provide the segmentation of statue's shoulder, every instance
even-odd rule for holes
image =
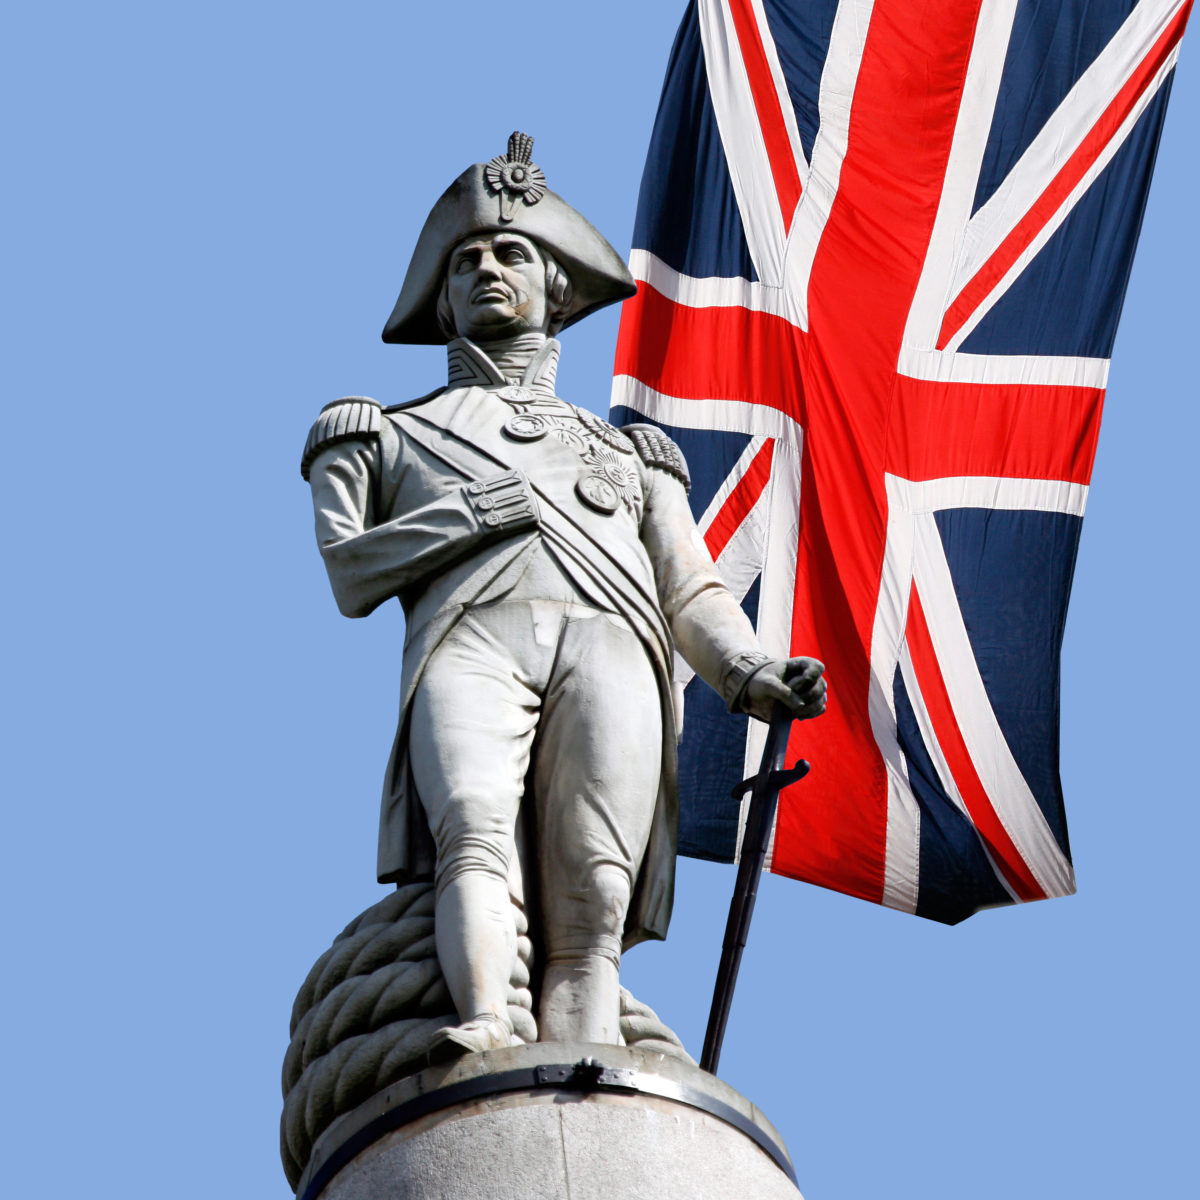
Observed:
[[[302,458],[301,471],[303,477],[308,481],[311,466],[319,454],[334,445],[353,440],[376,442],[385,433],[383,417],[394,418],[428,403],[443,394],[448,389],[441,387],[416,399],[395,405],[383,406],[373,398],[362,396],[343,397],[326,405],[321,411],[309,432]]]
[[[412,400],[384,407],[381,412],[388,416],[400,415],[428,404],[446,393],[449,389],[445,386],[441,386],[422,396]]]
[[[633,444],[639,456],[649,467],[662,471],[678,480],[686,491],[690,491],[690,476],[684,455],[678,445],[666,434],[655,426],[642,423],[621,426],[621,431]]]
[[[340,398],[324,406],[310,429],[302,456],[301,475],[308,481],[311,466],[319,454],[333,445],[351,440],[373,440],[378,438],[381,426],[381,407],[378,401],[364,396],[350,396]]]

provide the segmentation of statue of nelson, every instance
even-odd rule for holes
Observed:
[[[823,667],[813,659],[770,660],[758,647],[752,626],[717,574],[687,506],[687,468],[675,444],[653,426],[615,427],[556,396],[557,331],[635,290],[617,253],[583,217],[547,188],[524,135],[514,134],[507,155],[467,169],[437,202],[425,223],[384,341],[448,344],[448,384],[429,396],[387,409],[366,398],[342,399],[323,410],[309,437],[302,466],[313,492],[318,540],[340,611],[359,618],[396,596],[406,612],[401,715],[383,795],[378,872],[380,881],[436,880],[436,950],[462,1025],[441,1031],[434,1058],[513,1044],[505,1003],[517,943],[509,892],[526,893],[543,969],[535,991],[540,1040],[618,1042],[618,968],[623,947],[666,933],[672,899],[677,808],[671,665],[675,648],[734,710],[766,720],[776,700],[804,719],[825,710]]]

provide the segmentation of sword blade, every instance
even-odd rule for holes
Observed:
[[[737,978],[757,897],[759,879],[764,868],[781,787],[807,773],[808,763],[798,763],[791,772],[784,769],[790,729],[794,716],[778,702],[774,708],[758,774],[739,788],[738,793],[753,784],[734,893],[728,916],[719,966],[700,1065],[702,1069],[715,1074],[719,1060]]]

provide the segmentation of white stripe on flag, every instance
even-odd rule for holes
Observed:
[[[883,904],[903,912],[915,912],[918,900],[919,870],[920,808],[911,790],[906,762],[899,745],[894,697],[894,680],[904,636],[913,571],[912,519],[899,498],[893,496],[893,476],[885,476],[889,502],[885,550],[870,649],[869,713],[872,731],[886,768],[888,789]]]
[[[762,579],[759,591],[760,603],[757,627],[758,640],[766,653],[778,655],[779,651],[772,648],[771,641],[778,642],[778,635],[772,631],[764,634],[764,625],[769,629],[777,622],[779,609],[786,607],[790,626],[791,596],[795,586],[793,557],[793,572],[789,589],[784,597],[769,591],[770,579],[768,573],[776,567],[771,558],[770,541],[772,518],[778,499],[775,493],[781,477],[777,472],[779,461],[776,457],[772,476],[752,511],[755,521],[755,533],[763,538],[757,550]],[[758,771],[765,743],[768,726],[762,722],[749,720],[743,767],[743,778],[748,778]],[[741,799],[735,848],[735,863],[740,859],[751,794],[746,791]],[[728,553],[732,546],[727,546],[717,561],[723,576],[733,571],[734,564]],[[774,825],[769,836],[768,855],[763,868],[769,871],[771,862],[770,855],[774,840]],[[779,455],[780,443],[776,441],[775,454]]]
[[[769,518],[756,631],[763,651],[777,657],[789,657],[806,649],[791,644],[793,610],[797,583],[801,493],[802,433],[800,425],[792,425],[792,437],[776,439],[769,492]],[[748,737],[747,754],[748,775],[758,770],[767,726],[752,722],[760,726],[762,740]],[[765,868],[772,869],[776,822],[772,827]]]
[[[991,127],[1018,0],[984,0],[978,19],[942,191],[922,273],[914,297],[905,332],[904,345],[920,349],[933,348],[937,341],[956,264],[961,258],[963,240],[972,209],[980,171]]]
[[[698,14],[710,94],[749,251],[760,281],[776,288],[782,284],[785,229],[779,206],[774,177],[731,13],[721,0],[698,0]]]
[[[756,456],[768,439],[761,435],[752,438],[715,494],[702,515],[697,521],[697,526],[702,536],[706,535],[712,523],[746,473]]]
[[[1063,223],[1117,153],[1176,65],[1179,49],[1177,45],[1159,69],[1126,118],[1088,170],[1014,263],[947,343],[947,349],[956,350],[1037,255]],[[987,260],[973,258],[961,264],[949,297],[951,301]],[[1000,197],[1005,190],[1003,186],[975,215],[982,219],[993,199],[1001,205],[1014,201],[1011,196]],[[1028,150],[1006,181],[1026,182],[1022,177],[1022,165],[1029,154]],[[1030,174],[1043,167],[1048,171],[1060,169],[1067,159],[1060,158],[1049,164],[1036,163]],[[1009,225],[1012,213],[1001,207],[1002,220],[995,223],[1003,227]],[[988,229],[989,242],[1000,233],[1007,237],[1008,228]],[[968,238],[975,224],[974,218],[968,230]]]
[[[889,504],[895,498],[908,513],[929,513],[952,508],[983,508],[1000,510],[1057,512],[1080,517],[1084,515],[1089,490],[1087,485],[1064,481],[997,477],[950,477],[921,481],[911,481],[888,475]]]
[[[942,750],[926,706],[907,646],[903,646],[900,665],[904,685],[924,744],[936,771],[943,790],[963,817],[975,828],[974,823],[966,807]],[[980,844],[996,878],[1013,902],[1020,902],[1020,898],[1012,888],[1003,872],[998,866],[985,842],[980,838]]]
[[[904,639],[916,559],[915,520],[932,520],[930,514],[943,509],[967,507],[1060,512],[1082,517],[1086,503],[1088,487],[1068,482],[980,477],[955,477],[915,482],[887,474],[888,520],[884,560],[870,649],[871,665],[869,708],[873,734],[885,764],[888,781],[888,810],[885,856],[884,904],[905,911],[914,912],[918,897],[920,809],[911,788],[905,759],[899,747],[893,687],[897,667],[901,669],[913,707],[947,794],[962,808],[961,797],[941,754],[913,672]],[[932,635],[939,589],[927,586],[921,590]],[[951,596],[962,639],[966,638],[956,600]],[[1022,778],[1019,785],[1040,817],[1034,800]],[[967,662],[974,668],[975,659],[967,643]],[[995,719],[988,704],[987,711],[994,727]],[[943,573],[949,573],[942,553]],[[1007,890],[1009,884],[997,873]]]
[[[718,572],[736,600],[742,601],[762,572],[766,549],[769,518],[769,487],[763,490],[755,504],[722,549],[715,561]],[[767,439],[762,436],[751,440],[697,523],[697,528],[703,538],[716,516],[745,474],[750,464]],[[691,666],[677,653],[675,657],[674,683],[685,687],[696,675]]]
[[[952,351],[922,350],[906,345],[901,348],[897,372],[907,377],[938,382],[1003,385],[1069,386],[1102,389],[1106,388],[1109,369],[1109,359],[1063,356],[988,355]]]
[[[942,542],[932,511],[916,515],[914,523],[914,580],[922,601],[933,645],[957,723],[976,771],[1000,822],[1046,896],[1069,895],[1075,891],[1073,870],[1056,841],[1004,737],[989,700],[959,608]]]
[[[1184,0],[1142,0],[1126,19],[1118,31],[1071,88],[996,191],[970,218],[963,247],[945,299],[949,303],[980,269],[1033,206],[1060,169],[1092,131],[1104,111],[1141,64],[1151,47],[1180,9]],[[1161,84],[1161,79],[1147,90],[1153,92]],[[1126,131],[1117,135],[1122,141]]]
[[[834,19],[818,97],[819,125],[807,181],[788,236],[785,288],[795,309],[795,323],[806,330],[808,290],[813,263],[839,187],[841,170],[847,152],[852,104],[875,0],[840,0]]]
[[[739,277],[693,277],[678,272],[647,250],[633,249],[630,254],[629,267],[635,279],[644,282],[671,301],[691,308],[738,307],[791,320],[793,315],[786,294],[781,290]]]
[[[656,421],[683,429],[698,429],[782,438],[798,444],[802,429],[795,420],[780,410],[766,405],[743,401],[715,399],[686,399],[659,392],[629,375],[614,376],[611,402],[613,406],[625,406]]]
[[[782,119],[798,174],[802,190],[807,186],[808,163],[805,157],[787,81],[767,18],[762,0],[749,0],[753,12],[764,54],[771,74]]]

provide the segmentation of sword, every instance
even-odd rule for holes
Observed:
[[[758,774],[744,781],[733,789],[732,796],[738,800],[749,789],[751,795],[735,888],[728,919],[700,1065],[703,1070],[716,1073],[734,990],[756,900],[759,878],[763,870],[781,789],[805,777],[811,766],[806,760],[799,760],[788,770],[784,766],[790,729],[794,717],[781,703],[775,703]]]

